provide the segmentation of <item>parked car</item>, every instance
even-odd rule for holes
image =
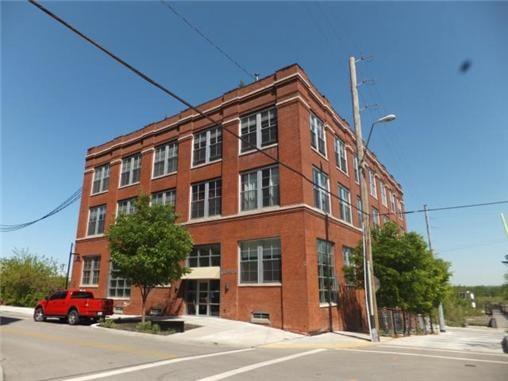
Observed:
[[[59,318],[63,321],[67,321],[71,325],[75,325],[84,319],[89,320],[93,320],[113,314],[113,300],[107,299],[94,298],[93,293],[85,290],[65,290],[56,292],[50,296],[46,296],[43,300],[39,301],[34,311],[34,320],[38,322],[44,321],[49,317]]]

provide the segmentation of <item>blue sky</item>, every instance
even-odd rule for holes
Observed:
[[[291,63],[299,63],[342,116],[351,121],[351,107],[347,61],[350,55],[373,55],[373,61],[359,64],[359,79],[374,79],[377,85],[360,87],[362,104],[382,104],[381,109],[363,111],[364,128],[383,113],[396,113],[399,120],[376,129],[371,147],[405,188],[406,210],[420,209],[424,203],[434,207],[508,199],[508,129],[506,114],[508,107],[508,21],[508,3],[402,3],[398,2],[272,3],[177,3],[172,5],[251,72],[267,75]],[[20,223],[37,218],[59,204],[81,185],[86,149],[182,110],[182,106],[103,55],[26,2],[1,2],[1,173],[2,223]],[[47,7],[195,105],[236,87],[241,79],[249,83],[249,78],[213,49],[158,1],[146,2],[45,2]],[[454,284],[501,284],[506,270],[500,262],[508,251],[508,238],[504,234],[498,214],[508,211],[506,205],[431,213],[433,244],[440,257],[452,262]],[[18,232],[0,234],[3,257],[9,255],[14,247],[26,247],[66,263],[69,246],[75,237],[78,208],[77,203],[56,216]],[[407,216],[409,228],[425,234],[423,214]],[[468,58],[473,64],[466,74],[459,73],[459,65]]]

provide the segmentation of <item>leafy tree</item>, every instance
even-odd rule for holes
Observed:
[[[0,258],[0,298],[4,303],[9,305],[33,307],[41,299],[47,295],[65,286],[65,278],[62,274],[64,269],[63,264],[59,264],[53,259],[31,253],[26,249],[14,249],[12,257]]]
[[[119,215],[115,223],[110,226],[107,233],[113,266],[118,275],[127,279],[136,287],[140,289],[142,301],[142,322],[145,322],[145,306],[148,295],[154,287],[164,284],[168,284],[181,278],[188,270],[183,264],[193,245],[190,235],[183,227],[175,224],[176,216],[171,207],[162,205],[150,205],[149,196],[143,195],[136,200],[134,213]]]

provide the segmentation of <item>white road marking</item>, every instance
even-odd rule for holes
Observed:
[[[254,350],[254,348],[247,348],[245,349],[233,350],[229,351],[219,352],[208,354],[185,357],[171,359],[154,362],[146,364],[137,365],[113,370],[109,371],[105,371],[93,374],[75,377],[60,379],[63,381],[83,381],[94,380],[117,375],[134,372],[147,369],[168,365],[181,362],[224,355],[232,354],[237,353]]]
[[[340,348],[335,350],[343,351],[347,351],[368,353],[396,355],[407,356],[424,357],[442,359],[462,361],[479,362],[491,363],[498,364],[508,365],[508,361],[489,360],[481,359],[468,358],[458,357],[445,356],[431,355],[416,353],[400,352],[390,351],[374,350],[352,349],[344,349]]]
[[[263,367],[278,363],[313,354],[324,351],[327,349],[316,349],[311,351],[303,352],[275,359],[261,362],[246,366],[235,369],[222,373],[207,377],[197,380],[198,381],[215,381],[224,379],[239,374],[251,371],[252,370]]]
[[[465,350],[447,349],[443,349],[423,347],[404,345],[390,345],[384,344],[379,347],[382,348],[393,348],[410,350],[427,351],[447,352],[454,353],[470,354],[473,355],[490,356],[505,357],[507,356],[500,351],[498,354],[490,352],[473,351]]]

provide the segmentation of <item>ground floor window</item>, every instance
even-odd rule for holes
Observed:
[[[210,280],[206,279],[204,280],[184,280],[186,306],[188,315],[220,316],[220,280]]]
[[[338,286],[335,273],[334,259],[332,242],[319,239],[317,239],[318,269],[319,295],[319,299],[320,303],[327,303],[330,301],[337,304],[338,298]]]
[[[97,285],[99,281],[100,267],[100,256],[84,256],[83,263],[83,269],[81,285]]]
[[[111,268],[110,275],[108,291],[108,297],[125,298],[130,298],[131,285],[129,281],[119,276],[117,271],[112,266]]]
[[[277,283],[281,281],[281,250],[279,238],[265,239],[240,242],[240,283]]]

